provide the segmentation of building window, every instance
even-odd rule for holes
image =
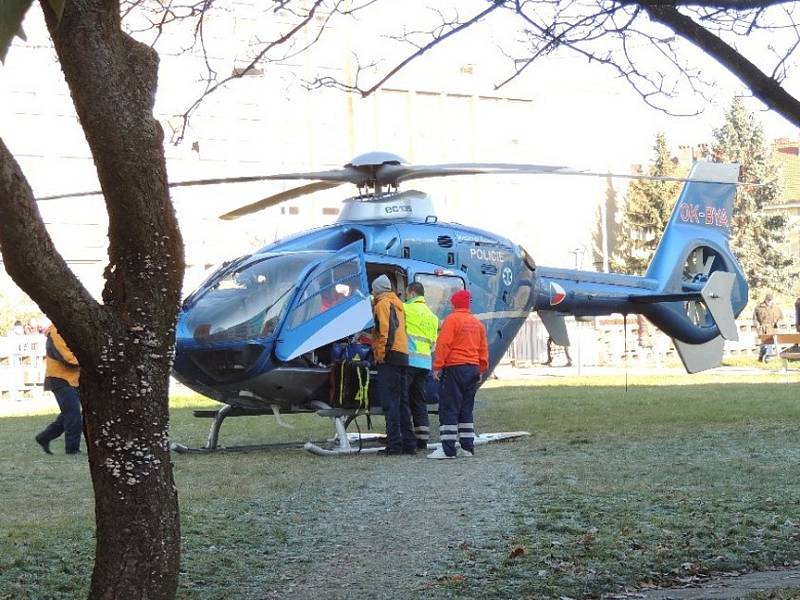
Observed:
[[[322,210],[322,214],[325,215],[337,215],[340,213],[340,209],[335,207],[323,207]]]

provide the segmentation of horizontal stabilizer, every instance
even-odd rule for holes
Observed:
[[[673,342],[682,361],[688,373],[695,373],[720,366],[723,354],[724,338],[720,335],[707,342],[700,344],[689,344],[673,338]]]
[[[568,333],[564,316],[553,311],[543,310],[539,310],[538,313],[549,335],[555,344],[559,346],[566,347],[570,345]]]
[[[706,306],[722,337],[728,340],[737,341],[739,336],[736,324],[732,300],[732,295],[736,279],[736,273],[722,271],[716,271],[711,274],[700,292],[681,292],[658,294],[631,295],[628,300],[634,304],[655,304],[673,302],[691,302],[702,301]]]
[[[737,341],[739,337],[731,300],[732,292],[736,277],[735,273],[716,271],[711,274],[701,293],[703,299],[723,338],[728,340]]]

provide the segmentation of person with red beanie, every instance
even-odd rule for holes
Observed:
[[[428,455],[432,459],[451,459],[457,456],[470,457],[474,456],[474,400],[482,375],[488,368],[488,342],[484,326],[470,311],[471,296],[467,290],[459,290],[450,299],[455,310],[445,318],[436,344],[433,377],[441,382],[439,401],[439,412],[441,448]],[[456,441],[460,442],[460,448],[456,450]]]

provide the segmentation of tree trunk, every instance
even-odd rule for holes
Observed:
[[[140,355],[120,355],[123,348],[129,348],[129,340],[122,339],[108,346],[109,355],[118,355],[107,362],[108,369],[96,374],[82,372],[81,389],[90,466],[95,495],[96,531],[96,555],[90,599],[173,599],[177,587],[180,541],[177,498],[169,455],[167,398],[168,372],[161,358],[149,358],[141,354],[156,353],[148,344],[149,331],[137,336]]]
[[[157,83],[158,56],[152,49],[132,40],[120,28],[119,0],[86,0],[66,2],[62,18],[58,21],[47,0],[40,1],[81,124],[92,152],[109,217],[109,259],[102,305],[91,297],[56,251],[41,218],[28,183],[10,151],[0,142],[0,246],[7,271],[57,326],[81,364],[81,396],[89,463],[95,493],[96,555],[89,599],[167,600],[175,597],[178,579],[180,544],[179,514],[168,444],[168,381],[174,347],[174,331],[184,270],[182,241],[168,191],[162,131],[152,112]]]
[[[56,24],[46,2],[42,2],[49,28],[82,126],[93,154],[109,215],[109,262],[103,296],[106,322],[91,333],[91,345],[98,350],[91,368],[82,368],[81,389],[90,468],[94,487],[97,532],[96,553],[90,599],[171,599],[176,594],[180,551],[179,513],[168,443],[168,381],[174,345],[174,330],[184,269],[182,243],[168,191],[162,129],[152,113],[157,83],[158,56],[152,49],[130,39],[120,28],[119,2],[112,0],[86,0],[67,4],[61,21]]]

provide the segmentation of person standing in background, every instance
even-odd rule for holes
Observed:
[[[761,362],[768,362],[767,349],[771,342],[763,343],[760,336],[773,334],[779,327],[783,317],[780,308],[773,301],[773,294],[767,293],[761,303],[756,306],[753,316],[753,322],[760,345],[758,359]]]
[[[546,347],[547,355],[547,361],[543,364],[546,366],[551,366],[553,359],[553,345],[555,344],[552,337],[548,335],[547,343]],[[568,367],[572,367],[572,361],[571,356],[569,350],[569,346],[562,346],[566,359],[566,363],[562,366]]]
[[[798,297],[795,302],[795,327],[796,331],[800,332],[800,297]]]

